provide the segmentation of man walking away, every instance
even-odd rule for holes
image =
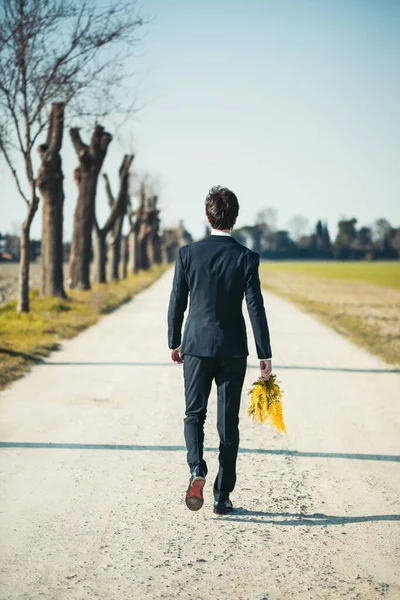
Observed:
[[[191,510],[199,510],[203,505],[203,490],[207,474],[207,465],[203,455],[204,449],[204,425],[206,417],[208,400],[213,380],[217,387],[217,427],[220,439],[219,452],[219,469],[214,482],[214,513],[225,514],[233,510],[230,494],[233,490],[236,482],[236,463],[239,444],[239,412],[241,395],[247,364],[248,348],[245,322],[242,311],[242,302],[245,297],[253,332],[262,378],[268,379],[272,371],[270,338],[258,273],[260,255],[236,241],[231,235],[240,208],[236,195],[228,189],[217,186],[210,190],[205,202],[206,215],[211,227],[211,234],[199,241],[180,247],[178,252],[168,310],[168,343],[173,361],[183,366],[185,400],[186,406],[184,424],[184,432],[187,450],[187,460],[190,470],[189,486],[186,493],[186,505]],[[190,306],[182,340],[181,331],[190,292]]]

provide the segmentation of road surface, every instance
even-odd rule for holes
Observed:
[[[258,377],[258,366],[251,334],[249,360],[242,401],[241,424],[241,450],[238,461],[238,483],[232,499],[237,511],[221,518],[212,513],[212,481],[217,468],[215,386],[211,393],[206,431],[207,454],[210,476],[205,488],[205,506],[197,514],[187,510],[183,500],[188,480],[182,424],[184,409],[182,367],[170,362],[166,339],[166,311],[172,279],[172,270],[132,301],[62,347],[0,395],[1,423],[1,599],[58,600],[139,600],[144,599],[239,600],[400,599],[400,508],[399,504],[400,440],[399,373],[284,301],[266,293],[265,302],[271,329],[274,365],[285,392],[284,411],[288,434],[281,436],[268,425],[254,425],[246,415],[248,386]]]

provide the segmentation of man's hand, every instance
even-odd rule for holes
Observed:
[[[265,380],[269,379],[272,372],[272,363],[271,359],[267,359],[269,360],[261,360],[260,362],[261,378]]]
[[[183,359],[182,354],[180,351],[180,347],[177,348],[172,350],[171,351],[171,355],[172,361],[178,364],[182,364],[184,362]]]

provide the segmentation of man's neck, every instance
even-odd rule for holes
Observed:
[[[212,228],[211,229],[211,233],[216,235],[220,234],[224,234],[231,235],[232,233],[232,229],[227,229],[223,230]]]

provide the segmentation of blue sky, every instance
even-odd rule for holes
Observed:
[[[333,233],[338,218],[356,216],[361,224],[369,224],[379,217],[385,217],[395,225],[400,226],[400,116],[400,2],[393,0],[248,0],[244,1],[148,0],[142,2],[143,13],[152,19],[142,43],[129,65],[137,73],[129,84],[132,96],[137,95],[141,110],[132,116],[112,144],[104,168],[116,185],[115,176],[124,148],[129,149],[133,139],[137,172],[150,171],[158,177],[164,225],[174,225],[181,217],[194,236],[202,235],[205,226],[204,199],[209,188],[216,184],[228,186],[236,192],[241,208],[237,226],[253,223],[257,211],[272,206],[278,211],[278,225],[283,228],[294,214],[304,214],[312,224],[319,218],[327,219]],[[3,164],[0,168],[2,196],[0,207],[0,230],[15,228],[23,218],[25,209]],[[72,178],[72,170],[76,163],[68,134],[63,149],[65,176],[65,239],[70,238],[76,193]],[[106,219],[107,205],[102,185],[99,189],[97,211],[100,221]],[[33,224],[33,237],[40,235],[40,214]]]

